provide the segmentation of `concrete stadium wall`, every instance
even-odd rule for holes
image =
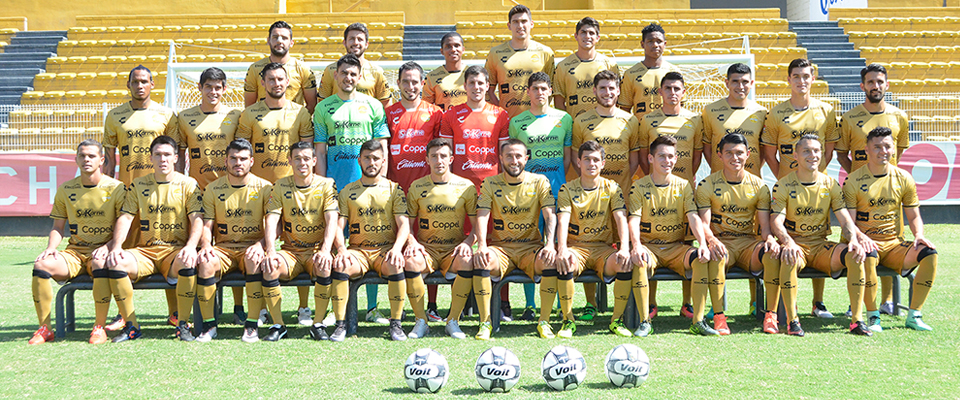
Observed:
[[[780,8],[780,18],[786,18],[787,0],[690,0],[690,9],[743,9],[766,8]],[[724,18],[738,18],[735,11],[728,16],[724,16]]]

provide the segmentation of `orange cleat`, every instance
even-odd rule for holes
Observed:
[[[175,312],[169,316],[167,321],[170,326],[176,327],[179,325],[178,314],[178,312]]]
[[[107,331],[115,332],[123,329],[125,325],[125,321],[123,317],[118,314],[110,323],[103,327]]]
[[[770,334],[778,334],[779,332],[777,315],[773,312],[767,312],[763,322],[763,332]]]
[[[27,342],[31,345],[36,345],[48,342],[54,341],[54,334],[49,329],[47,325],[42,325],[34,334],[32,338]]]
[[[723,314],[715,314],[713,320],[714,318],[714,329],[721,335],[730,335],[731,332],[728,326],[726,316]]]
[[[89,344],[102,344],[107,342],[108,338],[105,331],[103,327],[98,325],[94,327],[91,333],[89,340]]]

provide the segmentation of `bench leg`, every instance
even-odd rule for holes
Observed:
[[[65,308],[66,323],[65,327],[67,332],[74,332],[76,328],[75,317],[75,304],[74,297],[76,291],[72,290],[67,293],[66,298],[66,310]]]
[[[640,321],[639,314],[636,305],[636,301],[632,289],[629,295],[627,304],[624,310],[623,318],[625,326],[631,330],[631,331],[636,330],[639,325]]]
[[[900,277],[895,274],[892,278],[892,289],[893,310],[896,316],[899,316],[901,308],[907,309],[910,307],[904,307],[902,304],[901,292]],[[912,291],[912,284],[911,289]]]
[[[357,293],[360,286],[359,281],[351,281],[346,310],[346,324],[347,336],[352,336],[356,335],[358,328],[358,314]]]
[[[214,309],[215,311],[214,316],[215,314],[215,319],[219,321],[219,317],[223,314],[223,286],[218,285]]]
[[[62,287],[58,290],[55,301],[55,317],[56,321],[55,334],[56,339],[65,337],[66,330],[65,329],[65,298],[68,292],[72,292],[74,290],[68,285]]]
[[[490,311],[490,315],[493,332],[499,332],[500,328],[500,321],[502,312],[501,307],[502,301],[500,297],[500,292],[503,286],[507,284],[505,280],[502,279],[494,283],[492,290],[494,296],[491,296]]]
[[[200,335],[203,331],[203,318],[200,311],[200,306],[199,299],[195,296],[193,304],[193,315],[194,333],[195,337]]]
[[[758,321],[762,321],[764,317],[764,310],[766,306],[765,293],[764,283],[762,278],[754,278],[756,283],[756,298],[757,304],[755,308],[755,317]],[[763,305],[761,308],[761,304]]]
[[[602,281],[597,283],[596,301],[598,306],[598,313],[604,313],[608,311],[608,291],[607,284],[601,280]]]

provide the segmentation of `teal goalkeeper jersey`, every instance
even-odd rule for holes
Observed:
[[[527,145],[529,159],[525,167],[526,171],[545,175],[549,180],[555,198],[560,187],[566,180],[563,154],[565,148],[572,145],[572,117],[565,112],[554,108],[545,107],[545,114],[537,116],[533,115],[529,110],[523,112],[511,119],[509,130],[509,137],[521,140]]]
[[[327,176],[334,179],[338,192],[350,183],[359,179],[361,175],[358,158],[361,145],[371,139],[388,138],[390,135],[385,122],[385,114],[381,102],[366,94],[356,93],[356,98],[352,100],[342,100],[337,94],[326,98],[316,106],[314,116],[314,143],[327,143],[326,166]]]

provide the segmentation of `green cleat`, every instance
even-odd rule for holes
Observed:
[[[598,313],[597,308],[592,305],[588,303],[584,308],[583,314],[578,317],[578,321],[584,321],[586,322],[593,321]]]
[[[476,340],[490,340],[491,335],[492,331],[492,326],[491,322],[487,321],[480,324],[478,332],[475,337]]]
[[[551,339],[555,338],[555,334],[553,333],[552,328],[549,323],[549,321],[539,321],[538,324],[537,329],[540,337],[546,339]]]
[[[631,337],[632,333],[626,328],[622,322],[622,319],[618,319],[610,322],[609,327],[610,331],[619,336],[624,337]]]
[[[920,311],[910,309],[908,313],[908,317],[906,321],[905,326],[914,330],[921,331],[931,331],[934,329],[922,321],[922,315]]]
[[[872,332],[877,333],[882,332],[881,320],[879,311],[867,311],[867,328]]]
[[[561,338],[568,339],[572,338],[576,330],[576,326],[573,320],[564,320],[560,330],[556,335]]]
[[[690,332],[696,334],[703,336],[718,336],[720,332],[718,332],[708,325],[705,320],[701,320],[691,324],[690,328]]]

